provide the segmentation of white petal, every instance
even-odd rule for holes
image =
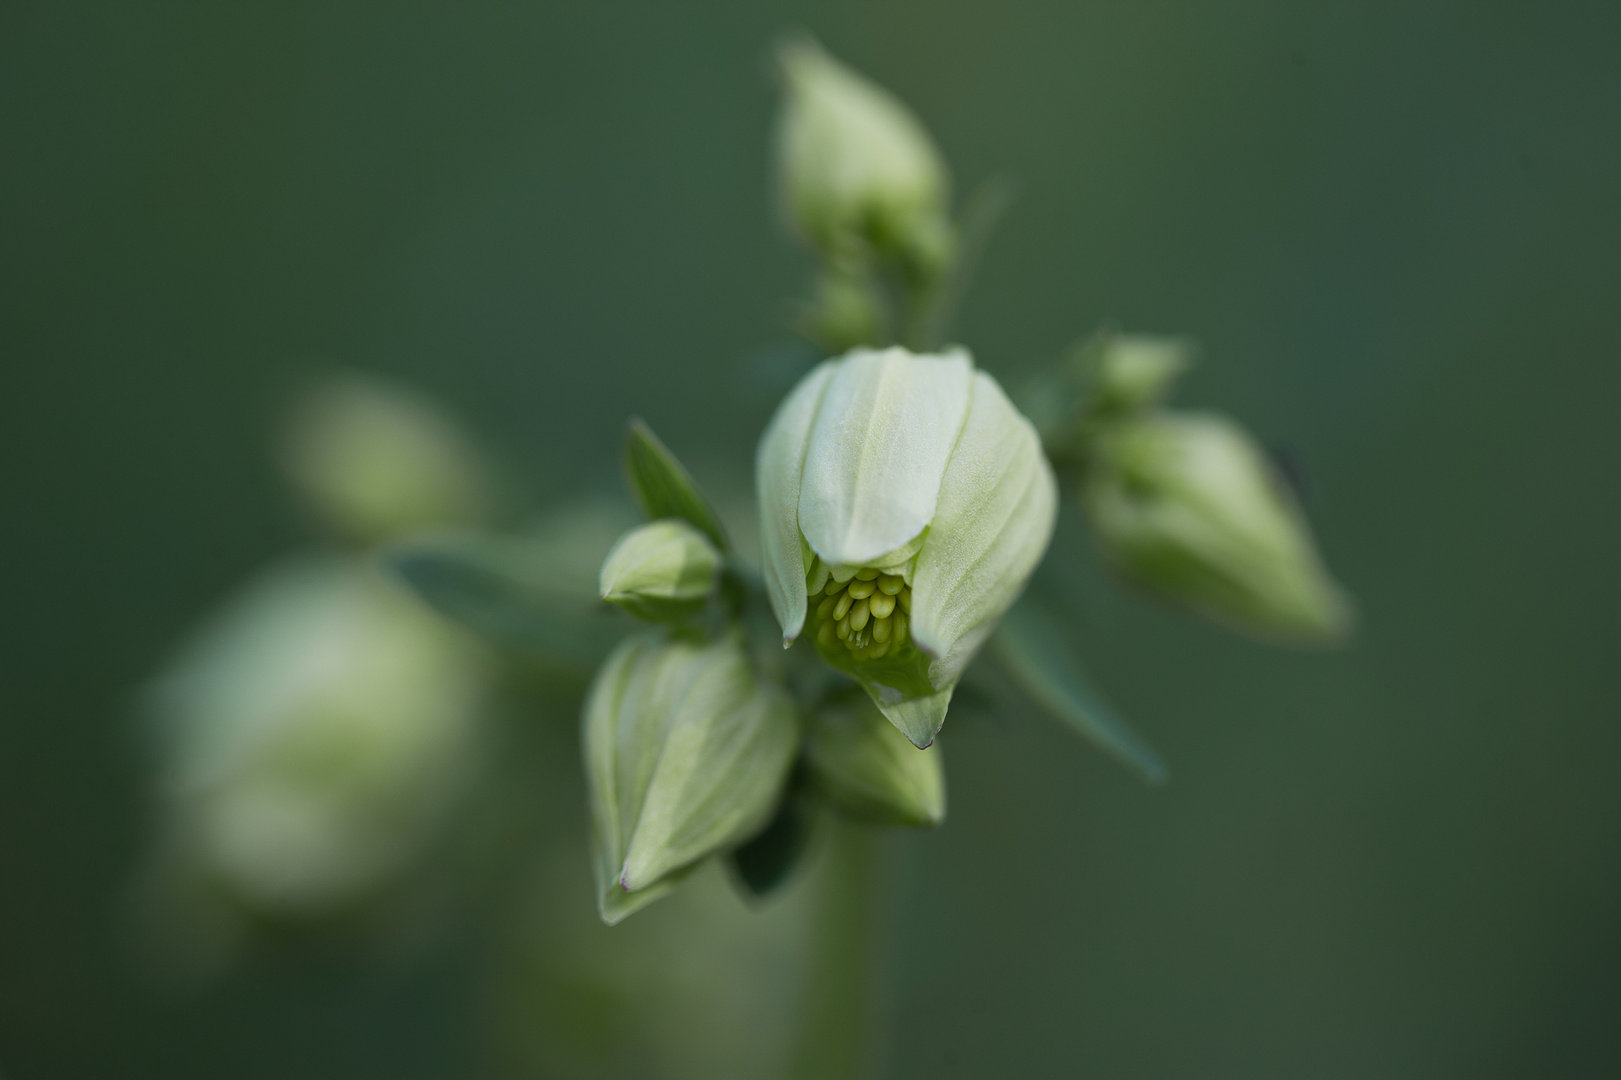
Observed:
[[[1033,426],[1012,405],[994,379],[981,371],[975,374],[968,418],[942,482],[934,523],[918,555],[913,584],[912,632],[918,644],[939,658],[929,674],[934,685],[957,678],[972,653],[960,645],[976,644],[1017,597],[1048,546],[1056,515],[1057,485]]]
[[[814,552],[831,564],[863,565],[911,541],[935,519],[941,483],[968,409],[971,362],[961,350],[937,356],[915,356],[897,347],[886,351],[854,350],[841,359],[824,395],[810,437],[799,498],[799,526]]]
[[[812,427],[825,390],[836,369],[835,362],[826,362],[807,374],[781,404],[762,437],[756,456],[756,483],[759,506],[763,572],[770,604],[781,626],[785,645],[798,636],[805,620],[807,595],[798,506],[804,461]]]

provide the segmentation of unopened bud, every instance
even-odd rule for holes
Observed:
[[[1336,640],[1348,630],[1352,615],[1347,601],[1321,564],[1308,529],[1292,495],[1274,475],[1263,452],[1239,425],[1215,415],[1160,413],[1110,426],[1097,440],[1094,459],[1080,487],[1080,498],[1101,551],[1129,578],[1164,597],[1218,621],[1267,638],[1308,642]]]
[[[1193,347],[1184,339],[1135,335],[1111,335],[1096,344],[1092,410],[1099,413],[1115,413],[1144,408],[1155,403],[1191,364]]]
[[[338,559],[305,559],[282,565],[253,584],[218,617],[153,688],[151,701],[165,739],[164,799],[183,863],[215,892],[262,916],[307,918],[352,906],[401,874],[435,834],[472,766],[484,674],[476,652],[460,634],[362,566]]]
[[[692,525],[677,519],[662,519],[629,531],[617,542],[604,561],[599,578],[600,596],[634,615],[650,621],[668,621],[687,617],[702,609],[715,587],[720,557],[712,543]]]
[[[294,416],[283,446],[282,463],[294,486],[326,523],[350,539],[370,544],[426,527],[474,523],[486,515],[491,495],[480,458],[455,427],[428,402],[402,388],[376,380],[348,376],[324,385],[308,397]]]
[[[784,206],[798,230],[830,263],[846,266],[863,262],[868,251],[896,259],[916,280],[934,280],[950,261],[954,240],[946,211],[949,183],[945,165],[928,134],[911,110],[885,89],[831,57],[814,41],[803,37],[785,44],[778,53],[787,95],[779,130],[779,166]]]
[[[872,824],[927,826],[940,824],[945,814],[944,778],[938,745],[920,751],[868,702],[860,700],[822,710],[811,722],[807,744],[808,762],[820,788],[845,814]]]
[[[842,352],[854,347],[879,342],[885,333],[882,307],[874,282],[866,275],[828,269],[818,278],[815,299],[801,311],[799,326],[801,332],[831,352]]]
[[[766,823],[779,798],[800,735],[791,703],[777,686],[756,677],[741,647],[731,639],[706,645],[645,635],[626,640],[603,665],[587,698],[583,721],[583,743],[592,814],[601,918],[612,924],[669,891],[683,873],[709,854],[748,838]]]

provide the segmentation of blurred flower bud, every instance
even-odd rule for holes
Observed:
[[[707,645],[643,635],[626,640],[605,663],[588,694],[583,721],[583,743],[592,813],[600,914],[612,924],[672,889],[679,875],[711,853],[748,838],[766,823],[777,801],[800,736],[792,706],[778,687],[757,678],[740,646],[731,639]]]
[[[1192,363],[1192,346],[1187,340],[1175,338],[1117,334],[1105,337],[1097,343],[1091,359],[1096,365],[1091,406],[1093,412],[1113,414],[1144,408],[1155,403]]]
[[[859,701],[823,709],[812,721],[806,746],[810,767],[819,787],[844,813],[871,824],[926,826],[938,825],[945,816],[944,778],[938,746],[919,751],[867,701]]]
[[[367,898],[400,875],[432,839],[475,762],[476,723],[485,680],[478,655],[461,636],[357,562],[313,557],[278,567],[236,599],[153,688],[152,700],[167,756],[161,791],[168,815],[169,843],[188,872],[258,916],[300,919],[327,915]]]
[[[282,448],[281,463],[296,489],[331,528],[353,541],[372,543],[425,527],[474,523],[486,515],[491,497],[479,457],[450,422],[427,401],[396,385],[358,377],[346,377],[327,383],[311,394],[294,414]]]
[[[1221,416],[1192,414],[1156,414],[1115,424],[1100,434],[1079,495],[1101,551],[1131,579],[1169,599],[1216,620],[1267,638],[1306,642],[1335,640],[1348,631],[1352,615],[1348,603],[1319,561],[1307,527],[1289,491],[1275,478],[1264,455],[1242,428]]]
[[[799,38],[784,44],[778,54],[787,96],[779,127],[779,171],[784,206],[795,227],[831,263],[842,266],[863,263],[868,250],[896,259],[915,281],[933,281],[950,262],[955,237],[946,214],[949,182],[946,167],[925,129],[911,111],[892,94],[828,55],[813,39]]]
[[[854,347],[879,342],[884,334],[883,309],[873,281],[867,276],[830,268],[822,273],[818,280],[815,299],[802,310],[799,321],[799,331],[831,352],[842,352]]]
[[[887,718],[920,747],[929,746],[944,719],[952,691],[971,657],[1021,591],[1050,540],[1056,509],[1056,483],[1035,431],[988,374],[976,371],[964,350],[920,357],[897,347],[886,351],[857,350],[815,368],[784,400],[762,438],[755,461],[767,592],[787,644],[806,631],[825,660],[860,681]]]
[[[694,527],[679,519],[663,519],[632,530],[620,538],[604,560],[599,577],[600,596],[636,616],[654,622],[680,619],[700,611],[715,588],[720,556],[708,538]]]

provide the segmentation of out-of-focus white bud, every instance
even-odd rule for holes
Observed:
[[[716,586],[720,557],[710,540],[693,526],[679,519],[663,519],[632,530],[620,539],[606,557],[599,576],[600,596],[638,617],[652,621],[667,621],[687,617],[702,609]]]
[[[476,725],[485,679],[479,655],[465,639],[360,563],[334,558],[307,558],[275,568],[231,602],[154,687],[151,698],[166,757],[160,790],[170,831],[169,844],[186,870],[258,916],[297,919],[323,916],[368,898],[404,872],[435,834],[476,761]]]
[[[807,743],[807,760],[820,788],[845,813],[868,824],[932,826],[945,820],[944,776],[938,746],[920,751],[865,700],[822,709],[811,721]]]
[[[1349,603],[1320,562],[1307,527],[1289,490],[1276,478],[1263,452],[1239,425],[1215,415],[1159,413],[1113,425],[1100,435],[1078,494],[1100,549],[1124,574],[1152,591],[1213,619],[1266,638],[1302,642],[1328,642],[1345,635],[1352,621]]]
[[[857,350],[814,369],[785,399],[763,437],[755,460],[766,588],[787,644],[807,631],[824,658],[862,683],[884,714],[919,747],[929,746],[943,721],[952,690],[976,650],[1020,592],[1050,540],[1056,511],[1056,483],[1035,431],[989,375],[974,370],[967,353],[959,349],[929,357],[894,348],[885,351]]]
[[[1156,402],[1191,364],[1193,350],[1190,342],[1178,338],[1120,334],[1107,337],[1098,343],[1095,355],[1096,370],[1092,390],[1091,412],[1110,414],[1147,407]]]
[[[784,44],[778,54],[787,94],[778,134],[781,195],[788,216],[805,238],[836,266],[860,264],[869,250],[895,258],[918,280],[934,280],[950,261],[954,240],[946,212],[949,184],[947,170],[930,137],[911,110],[889,92],[830,56],[814,40],[799,38]]]
[[[670,890],[682,874],[705,856],[748,838],[766,823],[779,796],[799,738],[799,726],[790,702],[779,688],[755,675],[740,645],[730,639],[707,645],[643,634],[625,641],[605,662],[588,695],[583,718],[584,757],[591,799],[600,913],[605,922],[613,924]]]
[[[460,433],[431,403],[400,387],[374,379],[351,376],[333,380],[312,392],[295,412],[281,448],[281,463],[296,489],[328,525],[351,540],[372,543],[426,527],[475,523],[487,514],[491,497],[482,462]]]

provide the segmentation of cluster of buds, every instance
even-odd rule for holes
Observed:
[[[786,95],[778,132],[780,199],[792,229],[819,255],[822,265],[815,295],[804,316],[803,329],[832,350],[877,343],[896,335],[895,319],[886,311],[885,276],[907,293],[913,313],[945,276],[957,252],[956,230],[948,213],[950,177],[937,147],[911,110],[890,92],[830,56],[812,39],[797,36],[780,47],[778,58]]]
[[[1220,415],[1173,411],[1160,406],[1161,399],[1189,361],[1189,346],[1174,339],[1105,335],[1077,357],[1089,384],[1075,409],[1049,441],[1055,455],[1074,464],[1075,491],[1102,555],[1126,578],[1169,601],[1225,625],[1266,639],[1304,644],[1341,640],[1351,626],[1351,606],[1322,564],[1294,494],[1261,447],[1240,425]]]
[[[622,643],[599,668],[583,708],[582,743],[591,803],[599,914],[612,923],[665,894],[710,857],[727,857],[747,889],[769,889],[800,849],[808,808],[828,808],[860,822],[928,826],[943,820],[946,798],[937,739],[963,674],[987,644],[1006,684],[1026,702],[1077,729],[1157,783],[1164,765],[1094,691],[1040,602],[1020,601],[1053,536],[1061,483],[1084,513],[1106,562],[1126,577],[1194,611],[1272,639],[1328,641],[1345,632],[1350,607],[1319,561],[1298,507],[1250,436],[1226,418],[1168,411],[1160,402],[1189,359],[1181,341],[1108,335],[1058,372],[1031,404],[1035,425],[962,347],[927,349],[942,327],[968,258],[948,214],[948,174],[929,135],[905,105],[807,40],[792,40],[779,54],[787,97],[778,133],[781,197],[789,222],[822,262],[808,329],[832,353],[786,394],[761,437],[754,460],[761,554],[758,572],[739,557],[713,506],[672,453],[637,420],[625,440],[625,472],[647,522],[622,534],[600,566],[598,597],[648,626]],[[464,582],[460,600],[440,607],[500,626],[528,625],[500,601],[528,596],[519,574],[492,597],[488,559],[461,575],[419,572],[412,581],[431,598],[433,580]],[[964,236],[982,237],[984,215],[971,211]]]
[[[147,881],[156,890],[153,914],[175,931],[171,958],[221,962],[258,927],[311,927],[377,912],[432,886],[431,869],[458,806],[484,768],[483,729],[492,676],[486,651],[466,634],[437,617],[371,559],[372,546],[419,530],[464,527],[488,515],[492,489],[484,461],[450,419],[408,389],[374,379],[343,374],[314,386],[298,404],[282,440],[280,458],[291,488],[326,533],[346,543],[284,557],[258,574],[221,605],[148,688],[145,698],[159,766],[156,800],[160,813]]]

